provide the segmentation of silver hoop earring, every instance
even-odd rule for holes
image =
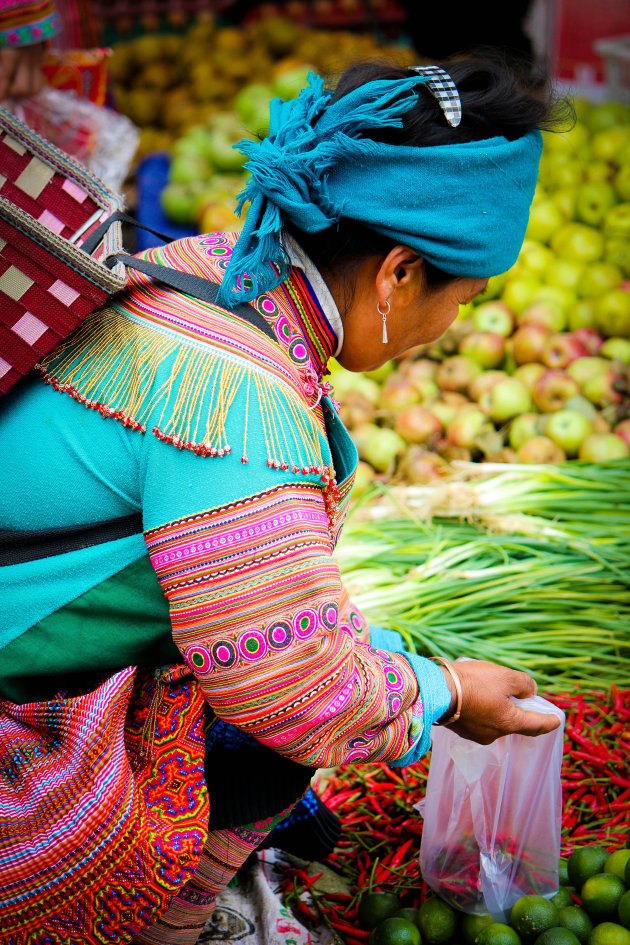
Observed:
[[[387,317],[391,310],[391,306],[388,300],[383,304],[388,307],[384,311],[382,311],[380,301],[377,306],[377,312],[381,315],[383,324],[382,339],[383,344],[388,344],[387,323]]]

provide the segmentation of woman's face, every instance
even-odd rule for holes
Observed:
[[[457,278],[435,289],[427,289],[422,258],[404,247],[396,247],[384,262],[372,257],[362,263],[351,300],[344,310],[343,283],[339,282],[331,290],[343,315],[344,337],[342,349],[336,359],[345,368],[352,371],[370,371],[411,348],[438,340],[457,317],[460,305],[466,304],[485,289],[488,279]],[[383,319],[377,308],[387,311],[387,301],[390,307],[386,320],[388,341],[383,344]]]

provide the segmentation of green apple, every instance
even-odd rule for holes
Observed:
[[[560,187],[577,186],[581,184],[583,180],[583,165],[582,160],[576,157],[569,157],[563,156],[556,159],[551,159],[547,165],[546,174],[546,181],[547,185],[551,190]]]
[[[611,165],[609,162],[600,160],[591,160],[585,164],[584,173],[584,179],[588,182],[602,182],[606,181],[610,182],[611,178]]]
[[[496,332],[474,331],[466,335],[459,344],[459,353],[473,358],[485,369],[496,368],[504,361],[506,347],[506,340],[505,336]]]
[[[540,433],[540,414],[529,412],[517,416],[511,421],[509,432],[509,443],[512,448],[517,451],[529,440]]]
[[[568,309],[567,318],[567,326],[569,330],[574,331],[583,328],[588,328],[597,329],[597,322],[595,312],[594,299],[581,299]]]
[[[569,259],[564,259],[560,257],[555,257],[549,265],[546,272],[544,281],[546,286],[559,286],[570,290],[575,291],[586,267],[585,263],[581,261]]]
[[[613,239],[630,240],[630,200],[617,204],[606,213],[603,223],[603,231],[606,239]]]
[[[594,303],[597,322],[599,330],[607,337],[617,336],[624,337],[630,337],[630,292],[620,288],[609,291],[598,297]]]
[[[566,286],[554,285],[548,285],[546,284],[539,287],[533,294],[531,301],[536,302],[542,301],[551,302],[567,313],[570,309],[577,301],[577,296],[575,292]]]
[[[541,276],[553,262],[555,258],[549,247],[538,241],[530,239],[526,239],[523,243],[519,254],[518,261],[524,270],[532,273],[537,276]]]
[[[550,241],[551,248],[557,255],[563,258],[581,261],[586,263],[595,261],[602,257],[604,249],[604,238],[601,232],[595,228],[582,223],[571,222],[565,224],[555,232]]]
[[[600,181],[592,181],[581,184],[578,188],[576,196],[576,215],[578,220],[593,227],[598,227],[603,221],[606,214],[618,201],[615,187],[604,179]]]
[[[185,226],[194,224],[197,208],[197,195],[194,188],[184,184],[170,183],[161,190],[159,201],[164,214],[174,223]]]
[[[584,414],[576,410],[566,408],[553,413],[549,418],[545,426],[545,435],[564,451],[567,457],[575,457],[586,437],[593,433],[593,424]]]
[[[603,357],[621,361],[630,365],[630,339],[628,338],[611,336],[605,340],[600,349],[600,352]]]
[[[544,244],[548,244],[551,238],[566,222],[564,215],[551,198],[543,198],[531,204],[528,224],[526,231],[526,237]]]
[[[585,268],[578,285],[578,295],[584,298],[594,299],[620,286],[623,280],[623,273],[619,267],[603,260],[599,260],[592,263]]]
[[[541,287],[540,279],[531,273],[523,272],[523,273],[507,281],[503,290],[501,301],[518,316],[529,304],[533,299],[535,294]]]
[[[199,154],[192,151],[180,153],[173,158],[169,167],[168,178],[169,183],[185,185],[191,184],[205,179],[210,176],[211,168],[207,160]]]
[[[490,427],[488,418],[482,409],[476,407],[459,410],[448,425],[446,433],[448,441],[453,445],[473,449],[479,435]]]
[[[566,316],[564,308],[552,299],[541,299],[530,303],[518,317],[519,328],[533,324],[541,326],[547,330],[556,332],[561,331],[566,327]],[[515,356],[519,364],[519,356],[515,352]],[[515,342],[518,333],[513,336]]]
[[[520,364],[515,370],[513,376],[523,383],[531,393],[533,390],[538,379],[546,370],[545,366],[538,362],[531,361]]]
[[[605,373],[609,368],[608,358],[591,355],[587,355],[576,359],[567,366],[567,373],[576,381],[580,388],[592,377],[599,374]]]
[[[579,459],[597,463],[607,462],[613,460],[624,459],[630,456],[630,446],[620,437],[613,433],[596,432],[589,435],[582,443],[578,453]]]
[[[577,120],[570,129],[563,131],[544,131],[542,134],[545,154],[573,154],[582,146],[587,143],[590,137],[590,132],[587,126],[582,122]]]
[[[371,436],[368,436],[362,446],[362,458],[372,466],[378,472],[386,472],[391,469],[397,458],[406,451],[406,442],[394,430],[384,427],[375,426]]]
[[[518,415],[532,411],[533,404],[529,391],[523,382],[514,377],[509,377],[494,384],[490,390],[489,416],[496,423],[502,423],[512,419]]]
[[[270,101],[272,94],[270,86],[260,82],[252,82],[242,87],[234,98],[233,106],[246,128],[250,129],[255,135],[263,137],[268,134],[270,113]]]
[[[605,239],[604,260],[619,267],[623,273],[625,278],[630,276],[630,239]]]
[[[599,131],[592,135],[589,143],[595,159],[610,162],[615,162],[618,155],[622,148],[630,143],[630,125],[613,127]]]
[[[304,64],[284,71],[275,77],[272,83],[271,88],[272,94],[286,101],[296,98],[299,94],[307,85],[308,74],[312,72],[317,74],[318,70],[313,64]]]
[[[615,175],[613,181],[613,185],[616,192],[617,196],[620,201],[630,201],[630,160],[620,166]]]
[[[542,435],[538,435],[533,437],[523,444],[517,452],[517,461],[521,464],[532,464],[536,465],[545,464],[560,464],[565,462],[566,456],[563,450],[547,437]]]
[[[630,108],[621,102],[613,101],[605,101],[603,102],[592,103],[591,107],[586,114],[581,119],[586,125],[592,136],[602,130],[608,129],[630,124]]]
[[[576,202],[578,186],[560,188],[553,193],[550,198],[552,202],[561,213],[565,221],[569,221],[574,219],[576,214]]]
[[[484,290],[476,298],[476,302],[477,304],[496,299],[498,299],[508,278],[508,272],[490,277]]]
[[[508,337],[512,332],[515,320],[513,312],[509,305],[503,300],[493,300],[487,302],[483,302],[475,308],[472,317],[473,328],[478,332],[488,332]]]

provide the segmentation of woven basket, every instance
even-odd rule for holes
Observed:
[[[122,250],[122,228],[119,221],[113,222],[91,256],[80,248],[85,239],[115,211],[122,209],[121,199],[81,164],[34,132],[9,112],[0,108],[0,395],[5,393],[43,357],[80,325],[84,318],[127,285],[126,269],[120,262],[110,270],[104,262],[110,255]]]

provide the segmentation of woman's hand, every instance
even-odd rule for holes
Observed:
[[[19,47],[4,47],[0,49],[0,101],[11,98],[32,96],[39,92],[43,84],[42,67],[45,49],[45,43],[41,42]]]
[[[526,673],[509,669],[489,662],[478,660],[462,660],[455,663],[454,668],[460,679],[462,687],[462,706],[460,719],[449,727],[462,737],[484,744],[489,744],[499,737],[508,734],[539,735],[552,731],[562,723],[557,715],[523,710],[513,702],[511,697],[524,698],[535,695],[537,691],[536,682]],[[449,689],[453,692],[453,683],[448,673],[444,670]]]

